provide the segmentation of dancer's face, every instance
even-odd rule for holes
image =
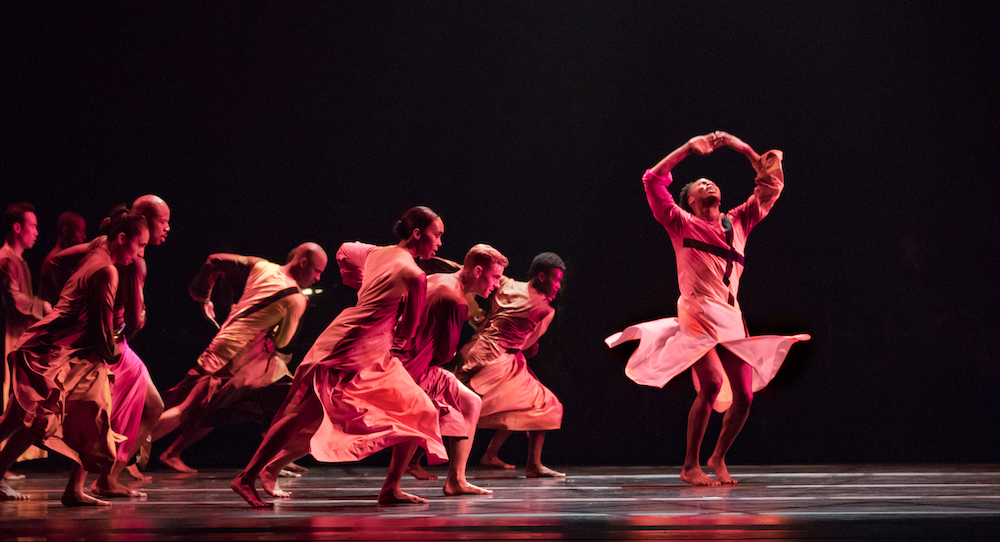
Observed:
[[[546,302],[551,302],[556,296],[561,287],[561,283],[564,273],[562,269],[555,268],[546,273],[540,273],[535,287],[545,296]]]
[[[24,248],[31,248],[36,242],[38,234],[37,224],[38,224],[36,215],[33,212],[27,211],[23,213],[23,222],[15,225],[16,229],[20,229],[16,233],[20,245]]]
[[[721,191],[715,183],[708,179],[702,178],[695,182],[688,192],[689,201],[701,202],[702,206],[711,207],[721,203]],[[710,201],[714,199],[714,202]]]
[[[136,259],[144,256],[144,248],[148,245],[150,237],[148,229],[141,229],[139,233],[132,237],[123,237],[121,248],[114,257],[116,264],[123,266],[131,265]]]
[[[504,267],[497,263],[492,263],[488,268],[483,270],[476,281],[475,288],[475,294],[483,298],[487,298],[498,285],[500,279],[503,274]]]
[[[313,254],[302,257],[298,266],[294,268],[292,277],[300,288],[305,288],[312,285],[319,280],[328,262],[327,257],[321,254]]]
[[[170,230],[169,224],[170,216],[170,209],[164,204],[157,209],[157,217],[149,222],[150,230],[150,243],[154,245],[161,245],[165,240]]]
[[[421,231],[421,235],[417,247],[416,256],[424,259],[428,259],[434,256],[442,244],[442,238],[444,231],[443,221],[439,218],[435,218],[433,222]]]

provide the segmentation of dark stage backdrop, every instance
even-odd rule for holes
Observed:
[[[565,403],[564,427],[547,438],[545,458],[551,464],[681,464],[687,411],[694,395],[688,374],[660,390],[634,385],[621,372],[629,350],[608,351],[602,338],[634,322],[677,314],[675,263],[667,236],[648,211],[640,181],[643,171],[693,135],[726,129],[760,150],[784,150],[787,189],[772,213],[750,236],[741,300],[751,333],[809,332],[814,341],[796,346],[774,384],[758,395],[749,422],[729,457],[732,464],[875,462],[981,462],[998,460],[997,255],[996,7],[987,2],[573,2],[240,2],[76,4],[2,3],[0,203],[27,199],[37,206],[43,234],[27,256],[35,271],[53,242],[56,216],[71,209],[87,217],[91,234],[110,206],[150,192],[166,198],[173,211],[169,241],[147,251],[149,324],[134,343],[162,390],[178,381],[213,335],[185,288],[207,254],[228,251],[280,260],[298,242],[316,240],[332,254],[344,240],[392,243],[390,226],[407,207],[425,203],[440,213],[447,225],[442,256],[458,260],[473,243],[488,242],[510,256],[509,275],[523,279],[533,254],[555,250],[569,265],[553,324],[532,364],[537,374]],[[721,183],[726,208],[743,201],[752,189],[753,171],[740,154],[722,149],[708,158],[691,158],[674,170],[679,183],[705,175]],[[335,265],[327,270],[293,347],[299,357],[354,294],[341,285]],[[237,465],[251,455],[260,430],[246,427],[218,431],[192,452],[191,464]],[[523,462],[523,441],[513,440],[504,457]]]

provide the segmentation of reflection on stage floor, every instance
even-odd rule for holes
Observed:
[[[676,467],[565,467],[566,479],[526,479],[521,472],[470,468],[470,482],[495,491],[492,496],[443,497],[440,490],[445,469],[430,469],[442,477],[437,481],[404,480],[403,489],[432,500],[426,505],[379,506],[375,500],[386,469],[366,466],[314,466],[300,478],[282,478],[279,484],[294,495],[289,499],[274,499],[274,509],[252,510],[228,487],[237,470],[211,470],[188,475],[153,471],[153,482],[131,486],[147,493],[146,500],[115,499],[111,508],[65,508],[59,501],[67,473],[26,472],[28,478],[10,483],[16,489],[32,496],[28,501],[0,502],[0,540],[192,541],[197,540],[511,540],[796,539],[905,540],[1000,539],[1000,465],[941,466],[826,465],[731,467],[738,486],[697,488],[682,484]]]

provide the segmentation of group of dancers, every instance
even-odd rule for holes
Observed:
[[[514,430],[528,435],[527,477],[563,477],[540,460],[546,432],[561,427],[563,405],[527,366],[556,311],[551,305],[560,289],[566,264],[552,251],[534,257],[525,283],[505,276],[507,257],[486,243],[471,247],[460,264],[435,257],[445,232],[443,219],[426,206],[412,207],[394,224],[399,243],[383,247],[353,241],[340,246],[335,257],[344,284],[357,290],[357,304],[342,311],[319,336],[292,374],[288,355],[281,352],[294,335],[308,302],[302,290],[319,280],[329,261],[324,249],[311,241],[295,247],[284,264],[233,254],[211,254],[189,287],[207,318],[216,323],[212,292],[219,277],[242,286],[242,294],[195,365],[181,382],[161,396],[141,359],[127,345],[145,323],[145,247],[163,243],[169,231],[169,208],[161,198],[147,194],[104,220],[100,237],[83,244],[80,220],[60,218],[60,243],[45,260],[37,298],[22,254],[37,238],[37,219],[30,204],[12,204],[4,216],[5,241],[0,257],[5,319],[4,409],[0,424],[1,500],[25,499],[6,481],[15,462],[53,450],[75,461],[62,501],[66,506],[111,504],[99,497],[144,497],[118,481],[125,468],[139,479],[152,442],[176,431],[180,435],[158,458],[168,468],[192,473],[180,455],[219,424],[220,414],[253,398],[256,391],[283,382],[288,391],[250,461],[230,487],[253,507],[269,507],[256,490],[257,479],[268,496],[287,498],[277,481],[308,454],[323,462],[357,461],[388,447],[393,451],[378,503],[427,503],[400,488],[405,472],[425,478],[416,450],[422,449],[429,465],[449,463],[443,491],[446,496],[493,493],[468,482],[465,469],[477,428],[495,429],[481,463],[496,468],[515,468],[498,458],[499,449]],[[733,484],[724,457],[746,420],[753,394],[773,377],[792,343],[809,337],[748,336],[736,300],[747,234],[772,208],[783,187],[780,150],[761,155],[730,133],[718,132],[690,139],[642,177],[652,213],[666,228],[677,256],[679,286],[678,317],[635,325],[605,340],[610,347],[637,338],[641,343],[628,362],[626,375],[639,384],[660,387],[690,366],[698,393],[689,415],[688,451],[680,478],[693,485]],[[720,211],[721,191],[705,178],[686,185],[676,204],[668,191],[673,166],[692,153],[706,155],[725,145],[746,155],[757,173],[754,192],[746,202],[725,213]],[[716,478],[703,473],[698,455],[712,408],[726,413],[716,448],[708,462]],[[463,347],[459,338],[467,321],[476,331]],[[97,497],[84,492],[87,471],[99,475],[89,488]],[[489,300],[483,311],[476,297]]]

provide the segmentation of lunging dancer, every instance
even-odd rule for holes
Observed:
[[[551,252],[537,254],[530,265],[528,282],[521,282],[503,276],[492,297],[491,309],[471,342],[462,348],[457,376],[483,398],[483,404],[478,427],[496,429],[481,462],[485,467],[515,468],[497,458],[499,450],[513,431],[526,431],[528,440],[528,458],[525,470],[526,477],[562,477],[566,475],[542,465],[541,453],[547,431],[561,428],[563,406],[553,393],[541,383],[527,365],[527,358],[538,351],[537,341],[546,331],[555,314],[555,309],[550,305],[561,288],[565,265],[559,256]]]
[[[443,491],[448,496],[467,494],[491,494],[492,490],[487,490],[468,483],[466,476],[466,468],[482,406],[482,399],[441,365],[449,363],[456,354],[462,328],[469,316],[471,296],[487,298],[498,284],[509,260],[490,245],[478,244],[469,250],[460,269],[453,273],[435,273],[428,276],[426,309],[411,346],[407,351],[394,348],[393,354],[400,359],[412,377],[439,407],[441,435],[448,438],[449,468]],[[410,468],[419,473],[419,465],[412,464]]]
[[[424,311],[427,278],[413,258],[431,258],[440,246],[444,228],[441,218],[425,206],[408,210],[393,228],[400,242],[386,247],[345,242],[336,255],[346,284],[360,284],[357,304],[341,312],[315,342],[297,369],[287,397],[251,461],[230,486],[253,507],[274,506],[261,500],[254,487],[259,475],[266,490],[273,492],[280,467],[309,453],[322,462],[356,461],[390,446],[393,450],[388,473],[377,500],[381,504],[429,502],[401,491],[400,480],[416,448],[423,445],[431,462],[440,463],[448,457],[440,436],[437,408],[390,352],[394,333],[409,343]],[[402,301],[402,315],[396,323]],[[286,491],[275,495],[287,498]]]
[[[655,218],[666,228],[675,252],[680,293],[677,318],[668,318],[634,325],[605,339],[610,347],[639,338],[640,344],[627,363],[626,375],[638,384],[660,387],[690,366],[698,394],[688,416],[687,451],[680,478],[690,485],[737,484],[727,470],[725,456],[747,419],[754,392],[763,388],[775,375],[793,342],[810,339],[808,335],[748,337],[737,296],[743,268],[745,243],[750,230],[768,214],[783,189],[782,151],[772,150],[760,156],[742,140],[722,131],[695,137],[668,155],[642,177],[648,201]],[[756,188],[747,201],[725,213],[720,211],[721,189],[709,179],[699,179],[683,187],[677,204],[667,189],[672,182],[671,169],[690,154],[707,155],[721,146],[728,146],[748,157],[756,172]],[[715,473],[715,480],[706,475],[700,465],[700,449],[712,408],[725,413],[722,429],[708,465]]]

